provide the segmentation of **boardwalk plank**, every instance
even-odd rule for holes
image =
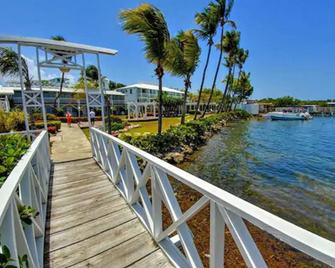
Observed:
[[[54,167],[53,180],[51,184],[52,189],[49,193],[49,201],[47,215],[45,250],[45,267],[120,267],[132,266],[137,267],[172,267],[170,262],[156,244],[117,190],[93,159],[82,160],[56,164]]]
[[[111,191],[112,190],[108,187],[102,187],[100,188],[94,189],[87,192],[78,193],[74,195],[64,197],[54,198],[52,199],[51,204],[52,209],[77,203],[82,201],[88,198],[93,198],[102,194],[106,194],[109,193],[114,195],[119,193],[115,188]]]
[[[106,181],[98,181],[94,182],[91,182],[78,187],[65,189],[66,190],[57,191],[59,190],[52,191],[51,196],[54,198],[60,197],[62,198],[66,196],[70,196],[74,194],[85,192],[98,188],[103,187],[110,187]]]
[[[80,212],[79,213],[75,212],[69,214],[63,217],[59,218],[51,219],[50,223],[47,225],[47,229],[50,234],[81,224],[85,222],[88,222],[94,219],[115,211],[119,210],[122,208],[127,208],[125,201],[120,198],[110,204],[108,203],[94,209]]]
[[[104,252],[75,265],[73,267],[79,268],[82,267],[124,267],[128,266],[145,257],[157,250],[157,247],[154,242],[148,234],[144,232],[123,243]]]
[[[70,183],[74,183],[79,181],[86,180],[94,179],[99,176],[102,175],[101,170],[90,170],[80,176],[72,175],[67,175],[62,177],[58,176],[57,177],[57,181],[54,182],[53,186],[56,186]]]
[[[50,252],[79,242],[83,240],[115,227],[126,222],[136,218],[136,215],[129,210],[125,209],[119,210],[95,219],[87,223],[79,225],[51,235],[50,236],[49,250]]]
[[[136,236],[145,231],[144,227],[137,223],[137,218],[126,223],[114,228],[108,230],[90,238],[69,246],[49,253],[49,256],[48,256],[50,267],[68,267],[77,263],[81,262],[86,259],[96,256],[121,243],[125,240],[131,239],[131,238]]]
[[[171,263],[169,262],[167,258],[161,250],[157,250],[153,252],[148,256],[144,258],[129,266],[128,267],[136,268],[151,267],[157,267],[162,268],[171,267]]]
[[[50,217],[53,221],[57,221],[57,219],[62,218],[68,215],[69,214],[74,214],[74,213],[78,214],[87,211],[93,210],[96,208],[108,203],[110,204],[114,202],[118,204],[123,202],[118,201],[120,200],[119,195],[113,195],[109,193],[106,193],[97,198],[86,199],[79,203],[62,207],[58,207],[57,209],[51,208],[51,210],[47,212],[49,213]]]

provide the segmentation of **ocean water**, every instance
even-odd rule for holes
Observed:
[[[212,137],[208,143],[193,155],[193,160],[185,164],[181,167],[199,177],[216,185],[221,188],[300,226],[331,240],[335,241],[335,118],[315,118],[309,121],[260,121],[254,120],[243,122],[234,123],[225,128],[218,134]]]

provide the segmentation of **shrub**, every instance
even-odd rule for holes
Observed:
[[[4,135],[0,137],[0,188],[6,179],[9,174],[21,157],[25,154],[29,147],[30,143],[27,139],[20,135]]]
[[[25,118],[24,117],[24,113],[18,110],[15,110],[10,112],[6,112],[1,109],[0,110],[0,133],[8,132],[13,131],[17,131],[24,130],[24,122]]]
[[[34,113],[33,115],[35,120],[37,121],[42,120],[43,120],[43,116],[42,113]],[[53,114],[49,113],[46,114],[47,120],[57,120],[57,116]]]
[[[182,147],[188,146],[195,148],[198,146],[203,144],[206,140],[206,132],[213,132],[217,130],[220,125],[225,121],[237,119],[246,119],[250,117],[250,115],[244,111],[235,111],[227,113],[215,114],[202,119],[190,121],[183,125],[175,126],[171,127],[160,135],[156,134],[150,134],[143,136],[138,136],[132,137],[128,135],[123,135],[122,139],[129,143],[130,143],[139,148],[157,156],[162,156],[167,153],[171,152],[182,151]]]
[[[48,133],[55,134],[57,133],[57,128],[54,126],[48,126],[47,131],[48,129]]]
[[[111,126],[111,130],[113,131],[117,131],[124,128],[125,126],[125,124],[123,123],[116,122],[112,122]]]
[[[87,117],[72,117],[72,123],[85,122],[89,121],[88,120]],[[64,116],[60,117],[58,115],[57,120],[58,120],[64,123],[68,122],[67,121],[66,117],[62,117]],[[96,120],[99,121],[101,120],[101,117],[100,116],[96,116]]]
[[[54,127],[56,128],[56,132],[57,130],[58,132],[61,127],[61,121],[48,121],[47,124],[49,130],[49,127]],[[35,122],[35,127],[38,129],[43,129],[44,127],[44,122]]]
[[[65,116],[65,113],[63,109],[59,108],[57,108],[56,111],[56,116],[62,117]]]
[[[112,122],[115,123],[113,122],[118,123],[122,123],[123,122],[121,118],[114,116],[110,116],[111,120],[111,122]],[[105,119],[106,123],[108,119],[108,118],[107,116]]]
[[[189,109],[188,114],[195,114],[196,111],[194,110],[190,110]],[[197,111],[197,114],[201,114],[201,112],[199,111]]]

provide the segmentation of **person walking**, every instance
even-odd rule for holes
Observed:
[[[67,110],[66,117],[68,127],[71,127],[72,119],[72,114],[68,111]]]
[[[95,118],[96,116],[94,110],[91,110],[89,114],[89,116],[91,121],[91,125],[94,127],[95,122]]]

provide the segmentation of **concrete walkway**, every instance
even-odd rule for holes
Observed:
[[[61,162],[69,161],[88,158],[92,157],[91,146],[88,140],[85,135],[82,131],[76,124],[72,124],[72,127],[69,128],[66,123],[62,123],[61,128],[61,132],[57,133],[57,135],[51,138],[52,145],[51,152],[51,157],[54,163]]]

